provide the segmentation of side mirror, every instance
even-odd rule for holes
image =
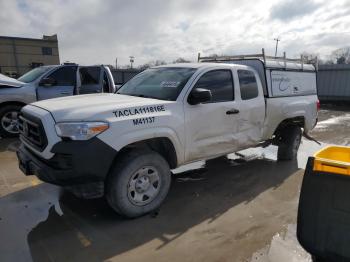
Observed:
[[[188,101],[189,104],[194,105],[202,103],[209,102],[212,100],[212,95],[210,90],[201,88],[196,88],[192,90],[189,96]]]
[[[56,80],[52,78],[48,77],[41,79],[40,83],[39,81],[39,86],[50,87],[56,85]]]

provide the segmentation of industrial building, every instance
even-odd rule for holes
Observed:
[[[42,39],[16,37],[0,36],[0,73],[13,77],[17,77],[24,74],[31,69],[40,66],[45,65],[60,64],[57,35],[48,36],[44,35]]]
[[[327,65],[320,65],[317,77],[318,95],[321,102],[342,101],[350,101],[350,65],[346,64],[329,64]]]
[[[143,70],[133,69],[112,69],[111,72],[113,76],[115,84],[117,85],[121,85],[125,83]]]

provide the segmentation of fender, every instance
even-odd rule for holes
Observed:
[[[119,151],[126,146],[134,143],[149,139],[156,138],[168,138],[172,143],[174,147],[176,152],[178,166],[184,162],[184,146],[177,133],[172,129],[168,127],[156,127],[150,128],[126,132],[118,136],[118,140],[112,132],[105,132],[97,137],[107,144],[112,147],[117,151]]]
[[[316,105],[318,100],[316,95],[312,96],[301,96],[273,98],[266,98],[266,113],[267,117],[264,125],[264,140],[269,139],[274,133],[279,124],[285,120],[290,119],[303,117],[305,121],[303,128],[306,133],[311,130],[314,126],[317,120],[317,110]]]
[[[313,128],[314,124],[315,123],[309,120],[316,119],[313,115],[312,112],[316,111],[310,108],[310,102],[309,102],[305,100],[300,100],[302,101],[296,101],[283,106],[283,107],[282,111],[285,119],[289,119],[294,118],[303,117],[305,121],[304,124],[304,129],[306,133]]]

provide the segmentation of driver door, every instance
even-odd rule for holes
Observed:
[[[235,150],[238,144],[237,139],[238,126],[237,121],[238,117],[238,113],[235,109],[237,106],[235,99],[235,91],[232,71],[229,69],[221,69],[206,72],[201,76],[192,89],[199,88],[210,90],[212,94],[212,101],[203,104],[191,105],[186,101],[184,102],[185,108],[184,110],[186,122],[185,126],[186,138],[186,150],[185,155],[187,163],[196,160],[232,152]]]
[[[65,67],[60,67],[54,71],[45,76],[44,78],[52,78],[52,85],[43,85],[40,81],[37,89],[37,100],[43,100],[47,99],[67,96],[71,96],[75,94],[76,84],[76,74],[77,66],[63,66]]]
[[[103,89],[103,73],[102,66],[82,66],[84,67],[79,67],[79,72],[80,80],[81,84],[79,88],[79,94],[85,94],[102,93]]]

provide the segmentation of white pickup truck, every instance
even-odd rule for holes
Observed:
[[[316,90],[316,73],[313,65],[305,65],[294,62],[267,61],[258,59],[226,61],[226,63],[201,63],[175,64],[151,68],[139,74],[121,87],[116,94],[99,94],[53,99],[34,103],[23,108],[20,117],[19,127],[22,143],[17,153],[21,170],[27,175],[35,175],[41,180],[67,188],[81,197],[90,198],[105,196],[113,209],[124,216],[133,217],[142,215],[158,208],[168,193],[171,181],[171,170],[182,165],[199,160],[207,160],[261,144],[272,143],[278,145],[278,160],[289,160],[295,158],[301,141],[302,131],[306,133],[316,125],[318,102]]]

